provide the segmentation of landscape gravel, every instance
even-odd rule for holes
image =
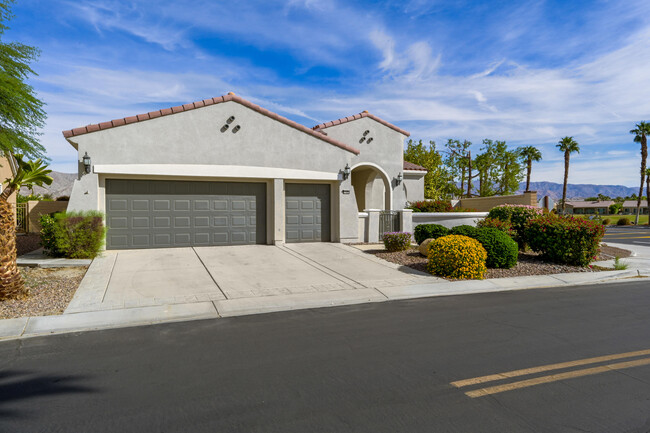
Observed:
[[[21,272],[29,289],[29,295],[23,299],[0,301],[0,319],[14,318],[32,316],[55,315],[62,314],[73,297],[88,267],[67,267],[65,268],[21,268]]]
[[[566,265],[544,262],[537,253],[531,252],[520,252],[517,265],[509,269],[488,269],[485,278],[500,278],[535,275],[547,275],[563,273],[584,272],[597,272],[611,269],[602,268],[597,266],[589,267],[583,267]],[[409,267],[425,273],[427,272],[426,268],[427,258],[423,256],[415,248],[409,250],[397,252],[388,252],[383,249],[373,249],[364,251],[387,261]],[[628,257],[631,253],[630,251],[617,248],[603,246],[601,252],[597,259],[602,260],[608,260],[615,256],[624,257]]]

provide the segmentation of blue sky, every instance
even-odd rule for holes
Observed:
[[[582,152],[573,156],[569,182],[638,185],[639,146],[628,132],[639,120],[650,120],[650,1],[401,1],[347,2],[327,0],[257,1],[112,1],[18,0],[5,40],[16,40],[39,47],[42,51],[33,85],[47,104],[48,121],[42,139],[55,170],[75,172],[75,150],[61,137],[62,130],[220,95],[230,91],[308,126],[367,110],[411,132],[414,139],[435,140],[441,147],[448,137],[473,140],[477,152],[482,138],[506,140],[512,146],[532,144],[542,149],[544,160],[533,168],[533,180],[562,182],[563,168],[562,155],[553,147],[562,136],[571,135],[581,144]]]

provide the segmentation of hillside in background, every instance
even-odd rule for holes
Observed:
[[[50,175],[53,179],[53,183],[50,185],[43,188],[36,186],[34,188],[34,193],[43,195],[48,193],[52,195],[53,198],[57,198],[63,196],[70,196],[73,184],[77,178],[77,174],[73,173],[65,173],[53,171]],[[30,195],[30,190],[23,186],[20,191],[20,195]]]
[[[638,194],[638,188],[634,188],[620,185],[606,185],[584,184],[567,184],[567,199],[593,197],[602,194],[612,198],[629,196],[633,194]],[[537,197],[541,198],[547,195],[556,200],[562,198],[562,193],[563,185],[558,183],[548,182],[531,182],[530,187],[531,191],[537,191]],[[525,189],[525,183],[520,183],[520,189],[517,193],[522,193]]]

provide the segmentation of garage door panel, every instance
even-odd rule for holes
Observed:
[[[285,188],[286,201],[285,214],[285,233],[287,242],[307,242],[330,241],[330,226],[329,222],[330,202],[330,185],[324,184],[287,184]]]
[[[237,183],[178,181],[116,180],[110,179],[106,182],[107,226],[107,249],[169,247],[199,245],[203,246],[241,244],[266,243],[266,185],[262,183]],[[242,191],[241,195],[233,194]]]

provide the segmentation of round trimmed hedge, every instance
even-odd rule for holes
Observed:
[[[449,234],[467,236],[467,237],[476,238],[478,234],[479,230],[479,229],[473,226],[467,225],[460,225],[452,228],[449,232]]]
[[[441,225],[437,224],[420,224],[415,227],[413,236],[418,245],[422,243],[425,239],[435,239],[449,234],[449,229]]]
[[[444,277],[455,279],[483,279],[486,271],[486,265],[487,253],[479,241],[466,236],[458,235],[447,235],[439,238],[431,242],[429,248],[427,269],[430,273]]]
[[[480,242],[487,252],[486,266],[490,268],[511,268],[517,264],[518,256],[518,244],[509,236],[500,230],[495,228],[490,228],[486,227],[478,230],[475,239]]]

